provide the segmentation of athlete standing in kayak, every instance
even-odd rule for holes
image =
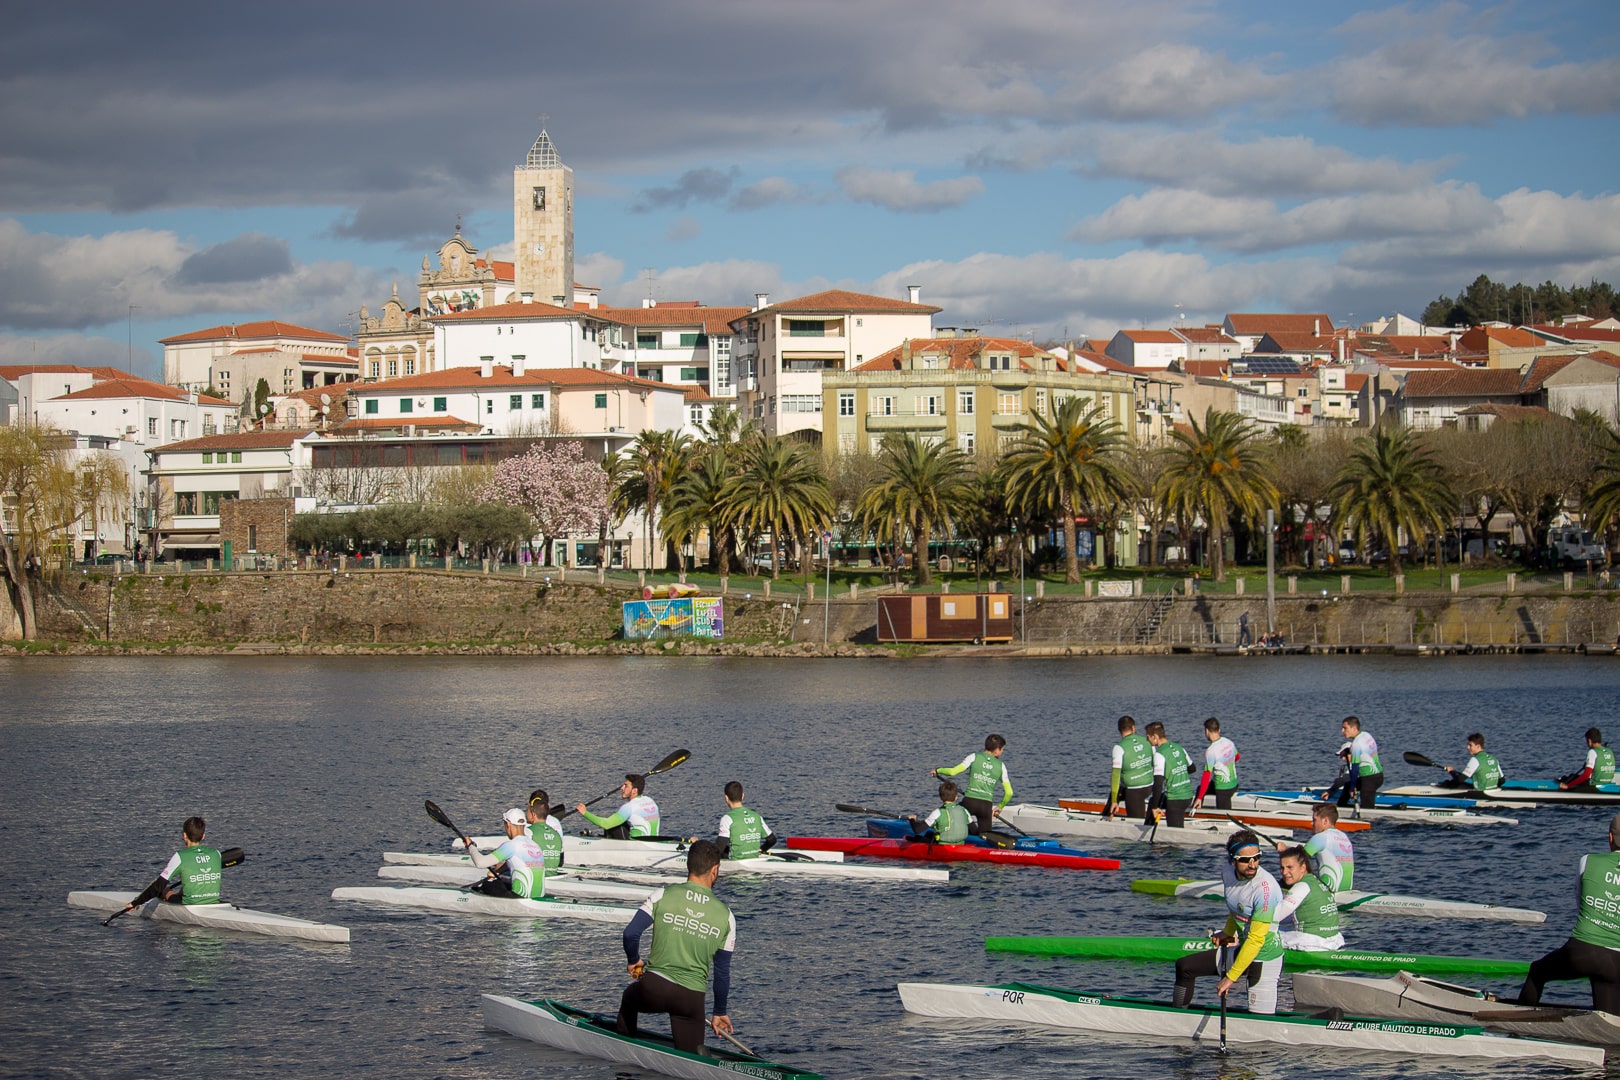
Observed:
[[[1283,948],[1310,951],[1336,951],[1344,947],[1334,889],[1311,871],[1310,857],[1304,847],[1293,846],[1282,849],[1280,857],[1280,874],[1285,893],[1277,912],[1280,924],[1279,941]]]
[[[731,1034],[734,1030],[728,1014],[730,968],[736,940],[736,922],[731,912],[713,893],[721,862],[720,850],[709,840],[696,840],[687,853],[687,882],[658,889],[641,905],[622,935],[629,972],[635,980],[622,994],[616,1028],[621,1035],[635,1036],[640,1012],[668,1012],[676,1050],[698,1053],[704,1042],[705,993],[712,969],[714,990],[713,1030],[718,1034]],[[640,938],[650,926],[653,930],[653,943],[647,960],[640,959]]]
[[[543,789],[536,789],[530,794],[525,811],[528,835],[540,848],[544,857],[544,865],[547,872],[552,872],[561,868],[564,862],[564,845],[560,822],[550,813],[549,794]]]
[[[1248,1011],[1260,1014],[1275,1014],[1278,982],[1282,967],[1283,949],[1275,931],[1283,890],[1274,877],[1260,866],[1261,845],[1254,832],[1242,828],[1232,834],[1226,845],[1227,861],[1222,870],[1225,900],[1230,914],[1224,929],[1210,936],[1217,948],[1186,955],[1177,960],[1173,1001],[1179,1008],[1192,1006],[1197,976],[1221,974],[1216,993],[1224,997],[1239,978],[1248,978]],[[1219,960],[1235,945],[1237,951],[1223,971]]]
[[[1470,757],[1467,765],[1460,771],[1449,766],[1445,767],[1452,777],[1444,786],[1456,786],[1481,791],[1488,791],[1501,787],[1504,775],[1496,757],[1485,750],[1485,739],[1482,733],[1477,732],[1467,735],[1466,744]]]
[[[994,819],[1010,801],[1013,790],[1007,770],[1001,759],[1005,751],[1006,739],[999,734],[992,733],[985,738],[984,750],[970,755],[955,767],[937,767],[929,774],[937,779],[951,778],[967,772],[966,790],[960,806],[976,819],[977,834],[989,838],[994,828]],[[995,787],[999,781],[1003,796],[1000,805],[992,805]]]
[[[1611,819],[1608,832],[1609,852],[1582,856],[1579,872],[1579,904],[1575,926],[1569,939],[1562,946],[1532,963],[1518,999],[1521,1005],[1539,1005],[1543,986],[1548,981],[1582,979],[1590,980],[1594,1008],[1609,1013],[1620,1013],[1620,816]]]
[[[1613,751],[1604,745],[1600,729],[1591,726],[1584,735],[1588,750],[1583,770],[1559,779],[1559,787],[1566,790],[1584,787],[1595,788],[1600,785],[1613,783],[1615,775],[1615,757]]]
[[[1350,804],[1352,793],[1359,792],[1359,805],[1363,808],[1373,808],[1376,804],[1376,791],[1382,785],[1384,777],[1376,741],[1370,733],[1363,731],[1358,716],[1348,716],[1341,722],[1341,731],[1344,738],[1351,741],[1350,764],[1356,772],[1355,786],[1346,785],[1338,800],[1338,805],[1345,806]]]
[[[927,838],[931,842],[946,844],[960,844],[966,841],[971,832],[969,815],[965,807],[957,802],[958,786],[952,781],[946,780],[941,783],[938,790],[941,805],[920,822],[915,815],[908,815],[915,837]]]
[[[1120,738],[1112,749],[1110,794],[1104,817],[1111,817],[1123,807],[1124,815],[1129,818],[1140,818],[1145,815],[1153,783],[1153,749],[1147,739],[1137,734],[1134,718],[1128,715],[1120,717],[1117,725]]]
[[[1210,717],[1203,723],[1208,744],[1205,754],[1205,766],[1193,805],[1195,809],[1201,809],[1206,796],[1213,786],[1217,809],[1231,810],[1231,798],[1237,787],[1237,765],[1240,755],[1232,741],[1222,735],[1220,721],[1214,717]]]
[[[574,807],[585,819],[603,830],[604,838],[627,839],[645,837],[659,836],[659,812],[655,802],[644,794],[646,779],[642,774],[627,774],[619,793],[624,802],[613,815],[605,818],[592,814],[582,802]]]
[[[466,853],[474,866],[490,871],[490,876],[476,883],[473,888],[486,895],[530,899],[544,897],[545,859],[541,847],[529,836],[527,812],[520,808],[511,808],[503,816],[503,828],[507,839],[492,852],[485,854],[477,848],[471,837],[463,837]]]
[[[719,821],[717,846],[723,858],[737,860],[752,859],[769,850],[778,839],[760,815],[744,806],[744,788],[739,781],[731,781],[726,784],[723,793],[728,810]]]
[[[1352,844],[1347,834],[1337,828],[1339,814],[1337,805],[1320,803],[1312,806],[1312,835],[1301,848],[1308,857],[1315,860],[1318,867],[1317,874],[1333,893],[1342,892],[1353,888],[1354,856]],[[1284,854],[1290,846],[1280,842],[1276,844],[1277,853]]]
[[[1168,739],[1162,722],[1149,722],[1145,730],[1146,738],[1153,748],[1153,787],[1144,824],[1152,824],[1155,810],[1162,807],[1169,827],[1180,828],[1185,826],[1186,816],[1193,799],[1191,773],[1194,768],[1184,748]]]

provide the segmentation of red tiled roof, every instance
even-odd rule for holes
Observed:
[[[944,309],[935,306],[842,290],[829,290],[768,306],[750,314],[839,314],[843,313],[902,314],[936,314]]]
[[[1373,357],[1374,362],[1392,370],[1407,371],[1430,370],[1444,371],[1467,370],[1461,365],[1450,360],[1435,358],[1414,358],[1403,355]]]
[[[85,389],[51,399],[59,401],[141,397],[180,401],[186,401],[189,396],[188,392],[175,387],[129,376],[124,378],[102,380]],[[222,399],[198,393],[197,398],[199,404],[212,405],[229,405],[233,403]]]
[[[88,367],[68,364],[18,364],[14,365],[0,365],[0,378],[11,382],[28,374],[92,374],[101,379],[114,378],[130,379],[134,376],[119,369],[101,366]]]
[[[228,450],[269,449],[289,447],[297,440],[309,434],[312,429],[301,428],[297,429],[250,431],[209,436],[162,445],[148,450],[149,454],[176,452]]]
[[[1483,403],[1459,410],[1457,415],[1491,415],[1510,422],[1534,419],[1546,419],[1555,416],[1548,410],[1541,407],[1502,403]]]
[[[1407,377],[1401,393],[1404,398],[1429,397],[1490,396],[1502,397],[1519,395],[1522,381],[1522,374],[1515,369],[1491,368],[1458,368],[1448,371],[1424,370],[1415,371]]]
[[[1085,339],[1081,347],[1085,351],[1096,353],[1104,353],[1109,342],[1108,339],[1099,339]]]
[[[1185,344],[1184,340],[1169,330],[1150,330],[1142,329],[1132,330],[1126,329],[1119,332],[1133,342],[1147,344]]]
[[[1373,355],[1400,355],[1411,356],[1415,352],[1419,355],[1442,356],[1451,353],[1451,344],[1448,336],[1411,335],[1362,335],[1355,336],[1353,343],[1355,351]]]
[[[1353,374],[1346,374],[1345,381],[1345,387],[1347,391],[1354,393],[1360,393],[1365,387],[1368,381],[1369,376],[1365,374]]]
[[[944,369],[959,370],[971,370],[979,367],[974,359],[987,351],[1009,351],[1018,355],[1021,370],[1034,370],[1028,361],[1039,355],[1051,355],[1035,348],[1031,343],[1019,340],[979,336],[963,338],[916,338],[907,340],[913,357],[929,354],[943,354],[947,359]],[[849,370],[871,372],[900,370],[905,344],[889,350]],[[1053,356],[1054,366],[1061,368],[1061,361]]]
[[[1573,362],[1577,358],[1571,355],[1560,355],[1556,356],[1537,356],[1523,374],[1520,392],[1526,394],[1538,391],[1549,377]]]
[[[1227,376],[1230,370],[1230,362],[1221,360],[1204,360],[1190,359],[1183,362],[1183,367],[1186,374],[1197,377],[1204,377],[1221,378]]]
[[[475,262],[475,267],[493,269],[495,280],[501,282],[515,282],[515,263],[512,262],[479,258]]]
[[[714,400],[701,385],[692,385],[684,387],[685,396],[687,403],[699,403]]]
[[[1314,334],[1329,334],[1333,332],[1334,326],[1330,317],[1324,313],[1295,314],[1291,313],[1229,313],[1223,325],[1230,324],[1232,333],[1250,336],[1274,332],[1292,332]]]
[[[531,303],[514,302],[430,316],[431,322],[496,320],[507,321],[567,318],[577,318],[582,314],[578,310],[556,306],[536,301]]]
[[[1459,350],[1487,351],[1490,343],[1509,348],[1533,348],[1543,343],[1542,339],[1526,330],[1509,327],[1476,326],[1464,332],[1458,339]]]
[[[496,364],[489,378],[482,377],[480,366],[453,367],[433,372],[370,383],[345,385],[345,389],[362,396],[428,389],[470,389],[553,386],[558,388],[577,389],[602,387],[682,391],[682,387],[601,370],[580,368],[527,369],[522,376],[514,376],[509,366]]]
[[[1237,345],[1236,341],[1230,337],[1218,326],[1207,327],[1179,328],[1175,331],[1189,342],[1200,344],[1224,344]]]
[[[1525,331],[1533,334],[1551,336],[1573,341],[1590,342],[1607,342],[1620,343],[1620,330],[1606,329],[1577,325],[1554,326],[1543,324],[1524,326]]]
[[[749,313],[750,308],[740,306],[703,307],[698,305],[673,307],[669,304],[661,303],[654,308],[630,308],[600,307],[589,310],[598,317],[629,326],[664,327],[670,328],[700,326],[709,334],[731,334],[731,322]]]
[[[221,339],[225,340],[281,337],[339,342],[348,342],[346,336],[299,326],[274,320],[266,320],[237,324],[218,326],[191,332],[160,340],[160,344],[173,344]]]

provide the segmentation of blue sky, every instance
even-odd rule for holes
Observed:
[[[409,295],[421,261],[462,219],[470,242],[509,258],[511,173],[540,128],[540,114],[576,181],[576,275],[619,304],[653,296],[728,305],[840,287],[900,297],[911,283],[944,309],[937,322],[1047,338],[1111,335],[1118,327],[1216,321],[1227,311],[1316,310],[1359,322],[1455,293],[1481,272],[1505,281],[1620,282],[1620,181],[1616,180],[1620,75],[1614,5],[1596,2],[1287,5],[1186,0],[1003,0],[608,2],[588,6],[494,2],[461,9],[410,3],[284,3],[265,10],[197,3],[41,5],[15,12],[0,57],[0,359],[124,363],[130,327],[136,369],[155,375],[161,336],[221,323],[271,317],[346,332],[362,303],[376,310],[395,281]]]

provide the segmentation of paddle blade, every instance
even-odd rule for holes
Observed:
[[[857,805],[845,803],[836,803],[836,809],[841,812],[866,815],[871,817],[890,818],[896,816],[883,811],[864,807]]]
[[[1427,767],[1443,767],[1425,755],[1416,752],[1408,751],[1403,753],[1403,760],[1408,763],[1418,766]]]
[[[447,828],[459,837],[465,835],[448,817],[438,805],[430,800],[425,800],[424,805],[427,814],[436,822]]]
[[[1153,895],[1176,896],[1176,887],[1183,882],[1176,879],[1138,879],[1131,882],[1130,887],[1131,891]]]
[[[226,868],[237,866],[245,861],[245,851],[239,847],[233,847],[221,851],[222,866]]]
[[[690,758],[690,751],[683,749],[673,751],[643,775],[648,776],[657,775],[672,770]]]

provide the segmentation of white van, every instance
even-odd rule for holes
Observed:
[[[1601,539],[1594,537],[1590,531],[1577,525],[1566,525],[1552,528],[1549,533],[1549,548],[1553,561],[1565,565],[1606,564],[1608,559],[1606,547]]]

